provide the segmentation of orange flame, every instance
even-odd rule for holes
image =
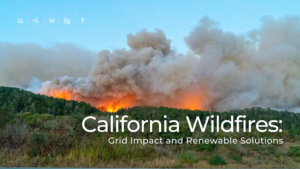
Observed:
[[[132,106],[136,106],[138,105],[133,105],[135,98],[135,96],[133,95],[128,95],[119,100],[112,99],[108,99],[102,102],[101,106],[96,106],[102,111],[111,112],[115,112],[123,108],[132,107]]]
[[[52,96],[56,98],[62,98],[60,99],[70,100],[71,98],[71,94],[65,91],[53,90],[51,92],[51,96]]]
[[[181,91],[177,93],[177,95],[176,99],[169,98],[159,102],[155,102],[148,105],[143,102],[138,100],[135,95],[127,95],[119,99],[114,98],[110,98],[102,99],[100,100],[96,98],[92,98],[76,97],[70,92],[66,91],[54,90],[52,88],[51,95],[51,96],[62,99],[69,100],[83,101],[88,103],[102,111],[109,112],[113,113],[123,108],[146,105],[149,106],[160,106],[178,108],[178,109],[203,110],[203,106],[204,104],[207,96],[203,95],[204,94],[200,95],[199,92],[194,92],[194,90],[188,91]]]
[[[91,104],[93,106],[98,108],[99,110],[112,113],[117,111],[123,108],[131,107],[133,106],[137,106],[132,104],[134,102],[135,96],[131,95],[128,95],[119,100],[114,99],[110,99],[102,100],[98,102],[92,99],[92,100],[88,98],[86,99],[77,99],[70,93],[66,91],[54,90],[53,88],[50,93],[51,96],[57,98],[66,99],[64,100],[69,100],[84,101]]]

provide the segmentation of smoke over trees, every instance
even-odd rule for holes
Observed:
[[[191,51],[186,54],[178,53],[170,47],[171,43],[162,30],[151,32],[143,29],[135,34],[129,34],[126,39],[130,50],[121,49],[112,51],[104,50],[99,52],[97,62],[89,72],[87,76],[82,76],[80,67],[65,67],[65,76],[56,72],[49,76],[47,68],[44,72],[42,67],[35,68],[42,74],[38,78],[44,81],[45,77],[56,77],[51,80],[42,83],[38,93],[55,96],[66,95],[68,99],[88,102],[97,107],[108,109],[108,105],[112,109],[139,105],[160,106],[167,106],[171,107],[223,111],[254,106],[270,107],[285,110],[298,111],[300,102],[300,17],[288,16],[278,19],[267,17],[262,18],[261,27],[240,35],[223,31],[216,22],[207,17],[201,19],[198,26],[183,39]],[[24,84],[26,80],[18,82],[18,74],[12,75],[10,79],[2,77],[9,75],[8,69],[3,69],[0,74],[0,78],[6,80],[5,84],[10,85],[14,82]],[[0,49],[10,56],[12,61],[19,61],[13,57],[20,56],[9,53],[2,42]],[[89,51],[83,52],[76,55],[89,55]],[[65,59],[60,65],[69,64]],[[84,61],[89,60],[82,56]],[[53,66],[51,61],[48,66]]]

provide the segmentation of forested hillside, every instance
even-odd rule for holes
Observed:
[[[70,101],[65,100],[46,96],[45,95],[35,94],[31,92],[22,89],[9,87],[0,87],[0,114],[1,112],[0,127],[4,122],[8,122],[10,118],[17,114],[22,113],[29,112],[32,114],[49,114],[54,116],[58,116],[74,114],[90,114],[99,112],[99,110],[95,108],[84,102]]]
[[[37,94],[17,88],[5,87],[0,87],[0,111],[5,112],[11,115],[14,114],[29,112],[33,114],[50,114],[54,116],[64,116],[74,114],[83,114],[87,115],[91,114],[100,113],[98,109],[90,106],[90,104],[83,102],[79,102],[71,100],[69,101],[67,100],[50,97],[43,95]],[[247,119],[256,120],[260,119],[263,120],[283,120],[283,129],[300,129],[300,113],[294,113],[286,111],[281,111],[273,110],[269,108],[264,108],[258,107],[248,108],[241,110],[233,110],[229,112],[213,112],[196,110],[180,109],[164,107],[152,107],[145,106],[141,107],[125,108],[117,111],[116,114],[126,114],[131,116],[135,119],[147,119],[150,117],[154,119],[163,119],[163,115],[168,115],[169,119],[185,120],[185,116],[189,115],[192,119],[197,116],[203,117],[212,114],[220,115],[224,119],[229,119],[231,115],[236,116],[242,114],[247,114]]]
[[[45,113],[51,114],[55,116],[65,115],[69,115],[72,113],[80,113],[89,114],[94,113],[100,111],[95,108],[84,102],[79,103],[76,101],[68,101],[63,99],[59,99],[29,92],[22,89],[17,88],[5,87],[0,87],[0,97],[1,109],[14,114],[19,113],[25,112],[38,113],[38,114]]]
[[[208,168],[212,166],[241,167],[245,168],[254,167],[280,167],[300,167],[300,118],[299,114],[285,111],[278,111],[267,108],[254,107],[241,110],[233,110],[229,112],[215,112],[158,107],[141,106],[121,109],[114,113],[102,112],[86,103],[54,98],[36,94],[18,88],[0,87],[0,166],[5,167],[11,166],[28,167],[148,167],[201,167]],[[125,132],[87,133],[82,128],[81,122],[88,114],[109,122],[110,116],[121,115],[128,115],[130,119],[140,120],[153,119],[162,121],[166,119],[162,116],[167,115],[167,119],[177,119],[180,123],[180,133],[158,132],[156,128],[153,133],[148,131],[132,133],[127,130]],[[281,127],[284,132],[272,133],[263,133],[255,131],[246,133],[240,132],[229,133],[219,132],[210,132],[209,127],[207,132],[198,131],[191,133],[186,122],[186,115],[193,119],[198,115],[201,119],[212,114],[219,115],[221,120],[230,119],[231,115],[235,116],[246,114],[248,120],[283,120]],[[143,145],[121,144],[108,144],[108,137],[121,138],[129,137],[138,138],[161,138],[165,140],[169,138],[181,138],[192,137],[197,139],[202,138],[226,138],[230,137],[238,139],[242,137],[251,138],[281,138],[285,141],[283,145],[268,145],[264,144],[234,145],[201,144],[197,145],[178,144],[166,145]],[[94,124],[87,124],[97,126],[96,120]]]

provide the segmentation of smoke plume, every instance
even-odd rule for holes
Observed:
[[[198,26],[192,30],[184,40],[190,50],[187,54],[180,54],[170,48],[171,42],[161,29],[151,33],[144,29],[134,34],[127,35],[127,43],[130,48],[129,50],[121,49],[112,51],[104,50],[99,52],[97,61],[87,76],[78,78],[71,75],[77,74],[79,70],[72,70],[69,76],[57,76],[53,80],[44,82],[39,92],[51,96],[88,102],[101,109],[112,111],[122,107],[129,107],[138,105],[161,106],[166,106],[180,108],[225,111],[255,106],[269,107],[283,110],[298,111],[300,106],[300,17],[287,16],[279,19],[268,17],[263,17],[260,27],[240,35],[223,31],[216,22],[207,17],[201,19]],[[50,63],[35,69],[40,71],[54,65]],[[58,64],[63,65],[69,63],[65,62]]]
[[[74,77],[79,77],[86,76],[93,65],[97,58],[97,54],[76,46],[72,44],[61,44],[57,43],[49,47],[43,47],[38,45],[34,43],[28,43],[14,44],[6,42],[0,42],[0,86],[16,86],[24,88],[28,88],[31,81],[32,85],[37,85],[38,80],[45,81],[59,76],[68,75]]]

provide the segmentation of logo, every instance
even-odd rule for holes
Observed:
[[[17,21],[17,23],[22,24],[24,23],[22,18],[19,18]]]
[[[32,20],[35,24],[39,23],[37,16],[35,20]]]
[[[67,19],[65,16],[64,20],[64,24],[70,24],[71,19]]]
[[[54,23],[55,21],[55,19],[54,18],[50,18],[49,21],[49,23]]]

